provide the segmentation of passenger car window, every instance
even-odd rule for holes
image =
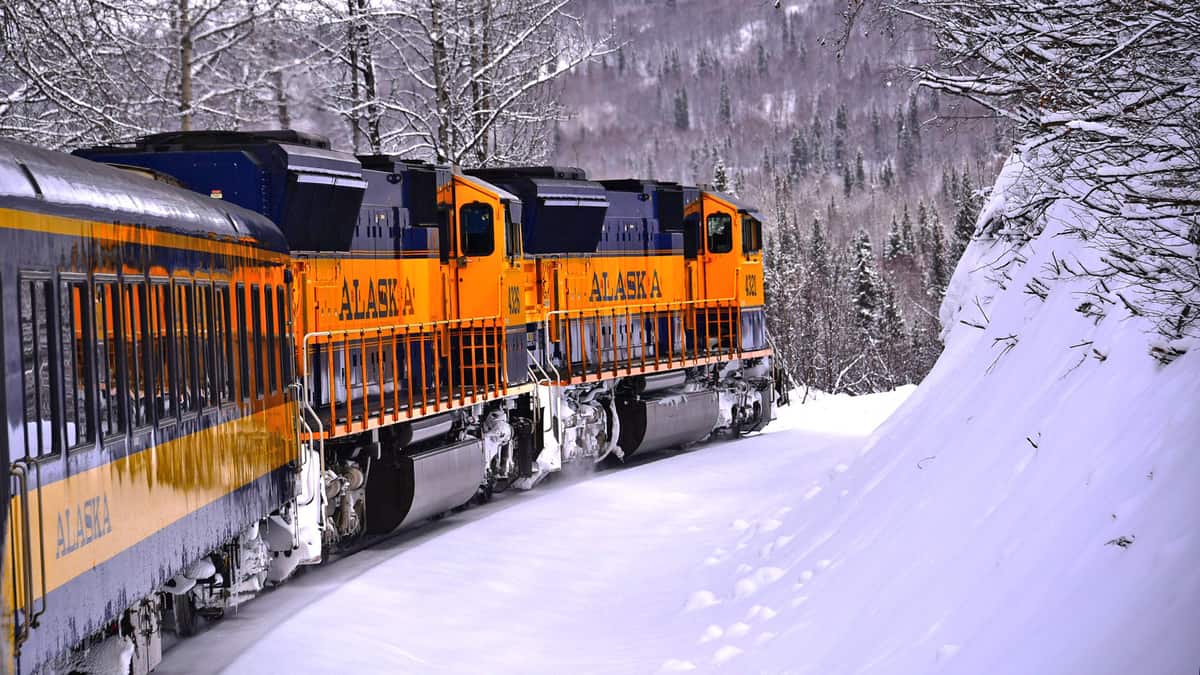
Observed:
[[[489,205],[479,202],[474,202],[464,205],[460,211],[461,255],[474,257],[490,255],[494,250],[493,210]]]
[[[708,251],[715,254],[726,253],[732,250],[732,218],[728,214],[722,213],[708,215],[707,222],[707,241]]]

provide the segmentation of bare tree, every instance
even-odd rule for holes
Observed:
[[[931,30],[938,53],[931,63],[912,70],[920,86],[970,99],[1010,121],[1025,139],[1019,150],[1029,177],[1036,182],[1022,215],[984,222],[977,234],[1012,233],[1044,216],[1051,205],[1069,203],[1079,207],[1066,225],[1067,231],[1091,243],[1095,260],[1068,262],[1057,272],[1091,278],[1097,308],[1117,303],[1131,313],[1151,318],[1166,342],[1155,346],[1155,353],[1166,362],[1200,336],[1200,132],[1200,16],[1187,0],[1161,0],[1145,3],[1116,0],[1065,3],[1048,0],[1008,0],[969,4],[953,0],[907,0],[883,5],[884,10],[907,17]],[[852,20],[865,3],[852,1],[846,14]]]
[[[547,154],[550,125],[562,115],[553,86],[559,78],[581,63],[609,52],[606,40],[589,37],[579,18],[567,12],[572,0],[420,0],[378,12],[377,17],[390,27],[377,33],[393,62],[387,65],[388,88],[377,101],[390,123],[379,140],[387,148],[432,156],[435,160],[478,165],[536,161]]]

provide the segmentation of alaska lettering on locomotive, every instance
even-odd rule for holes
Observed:
[[[55,558],[58,559],[75,551],[110,533],[112,529],[107,494],[86,499],[73,507],[69,506],[57,515],[57,537]]]
[[[662,297],[659,275],[655,270],[651,277],[649,290],[646,286],[647,271],[630,271],[623,274],[616,274],[611,287],[608,272],[594,273],[589,300],[595,302],[604,301],[650,299]]]
[[[415,293],[407,279],[402,289],[398,288],[398,280],[394,278],[385,278],[375,279],[367,278],[364,291],[359,279],[348,279],[343,281],[341,308],[338,315],[338,320],[350,320],[373,319],[414,315],[415,311],[414,303]]]

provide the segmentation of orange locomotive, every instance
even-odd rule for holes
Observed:
[[[163,173],[192,191],[257,212],[274,222],[286,243],[283,279],[261,298],[256,287],[240,316],[266,317],[264,326],[212,325],[215,344],[229,344],[233,395],[252,382],[293,414],[293,425],[269,440],[289,449],[291,477],[273,510],[248,538],[245,532],[190,564],[213,576],[176,576],[162,601],[177,631],[186,634],[194,613],[216,615],[242,601],[264,583],[282,582],[298,565],[315,563],[366,535],[385,533],[512,487],[527,489],[571,461],[594,461],[692,444],[717,433],[745,433],[763,428],[772,417],[774,373],[763,314],[761,223],[756,209],[716,192],[659,181],[590,181],[581,170],[546,167],[503,168],[466,171],[381,155],[357,156],[335,151],[322,138],[291,131],[266,132],[186,132],[145,137],[130,145],[76,151],[86,158]],[[244,340],[224,339],[220,332],[252,336],[249,358]],[[236,302],[247,302],[239,284]],[[287,336],[259,342],[259,335]]]

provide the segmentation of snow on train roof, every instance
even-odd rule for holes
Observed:
[[[252,239],[262,247],[281,252],[287,252],[286,242],[280,231],[270,220],[252,211],[155,180],[147,176],[58,152],[41,149],[26,144],[0,139],[0,207],[21,203],[27,207],[56,214],[147,226],[154,229],[192,235],[213,235],[236,240]],[[97,219],[95,211],[104,212],[104,216]]]

